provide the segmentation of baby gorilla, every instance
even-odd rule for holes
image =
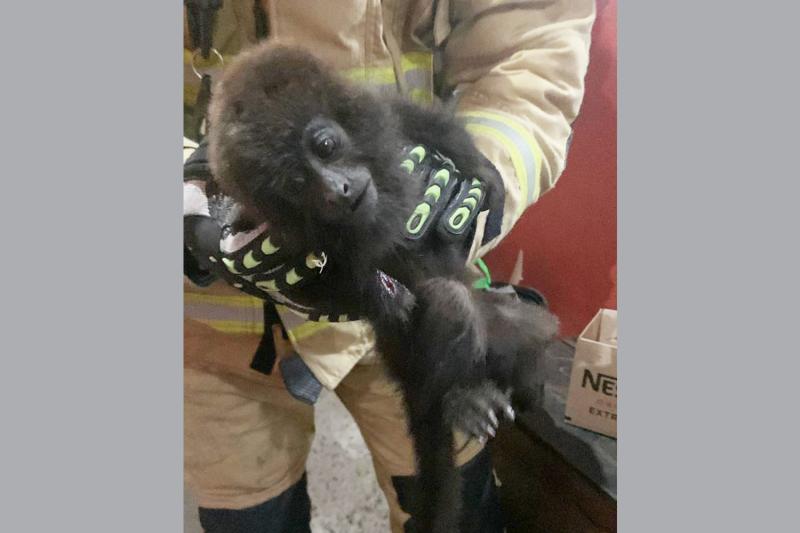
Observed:
[[[424,109],[399,99],[388,99],[346,82],[306,51],[265,43],[245,52],[224,72],[210,106],[209,154],[212,171],[221,188],[242,204],[245,215],[253,224],[268,223],[272,238],[286,257],[303,257],[310,250],[324,251],[328,260],[321,276],[299,288],[285,287],[281,294],[293,301],[312,307],[354,309],[374,327],[378,350],[403,393],[418,460],[420,493],[424,495],[412,510],[421,532],[457,532],[459,523],[460,478],[453,462],[453,428],[482,439],[496,430],[499,415],[513,418],[512,402],[522,409],[534,398],[533,375],[536,359],[557,331],[557,319],[540,306],[524,303],[516,297],[469,289],[464,245],[432,232],[419,240],[408,239],[404,232],[406,221],[423,195],[424,182],[412,178],[400,167],[409,146],[422,145],[447,156],[465,177],[478,177],[488,198],[503,198],[496,191],[503,185],[495,169],[478,153],[465,129],[449,114],[437,109]]]

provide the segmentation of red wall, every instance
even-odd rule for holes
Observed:
[[[574,135],[565,172],[554,188],[529,209],[501,245],[485,258],[495,279],[508,280],[520,249],[523,253],[523,284],[537,288],[547,297],[553,310],[561,318],[563,335],[577,335],[600,307],[616,308],[616,277],[617,231],[616,226],[617,80],[617,18],[616,0],[599,0],[586,83],[586,92],[580,115],[574,124]]]

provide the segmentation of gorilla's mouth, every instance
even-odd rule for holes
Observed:
[[[351,212],[356,213],[360,211],[371,207],[376,203],[377,197],[377,191],[372,181],[369,181],[355,200],[351,205]]]
[[[370,187],[369,183],[361,192],[354,202],[351,205],[351,211],[355,212],[360,207],[364,200]]]

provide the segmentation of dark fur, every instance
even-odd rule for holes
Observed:
[[[266,44],[246,52],[226,72],[212,99],[210,122],[210,162],[221,187],[243,204],[253,221],[267,221],[289,249],[300,254],[312,249],[325,249],[329,259],[322,279],[288,296],[304,304],[345,304],[360,309],[375,329],[378,349],[403,392],[418,457],[422,498],[413,511],[423,531],[449,532],[458,530],[460,483],[453,461],[453,426],[475,435],[484,435],[507,404],[508,390],[519,406],[533,399],[532,374],[536,357],[557,331],[556,319],[545,310],[504,295],[472,292],[467,283],[463,249],[432,236],[415,244],[403,238],[402,227],[421,195],[421,186],[399,168],[402,147],[414,142],[424,144],[448,156],[465,175],[486,178],[488,188],[503,186],[495,172],[479,155],[466,131],[450,114],[434,109],[422,109],[401,100],[388,100],[342,81],[304,51]],[[376,195],[365,195],[367,204],[342,215],[321,199],[326,194],[319,169],[335,168],[350,176],[365,176]],[[345,133],[338,158],[325,168],[307,151],[309,124],[321,118],[339,125]],[[382,288],[374,273],[380,268],[410,290],[393,299]]]

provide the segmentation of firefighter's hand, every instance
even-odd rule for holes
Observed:
[[[406,237],[412,240],[419,240],[434,232],[441,238],[448,241],[459,240],[468,235],[476,218],[481,211],[489,208],[491,192],[495,181],[499,181],[499,176],[464,176],[449,158],[422,145],[416,145],[406,150],[401,166],[410,174],[423,181],[424,187],[423,197],[409,217],[404,228]],[[487,162],[487,174],[496,174],[492,166]]]

